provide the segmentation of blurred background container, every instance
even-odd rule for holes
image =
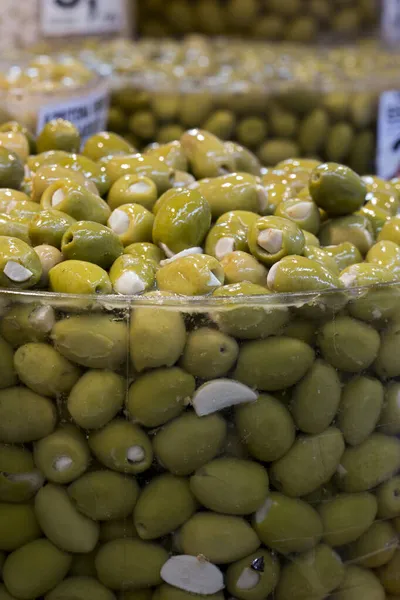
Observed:
[[[278,41],[313,42],[323,37],[354,40],[355,36],[374,32],[378,27],[380,19],[380,0],[167,0],[138,0],[138,31],[140,35],[159,37],[174,35],[183,35],[196,32],[211,35],[227,35]]]

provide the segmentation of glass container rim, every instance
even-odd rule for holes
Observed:
[[[69,100],[75,96],[82,96],[96,90],[103,85],[107,90],[108,77],[107,75],[103,75],[93,70],[91,79],[84,83],[71,88],[65,87],[61,87],[57,89],[47,90],[30,89],[22,87],[12,87],[8,89],[0,89],[0,100],[7,98],[18,99],[22,97],[30,97],[47,98],[51,99],[57,97],[67,96]]]
[[[339,295],[348,301],[356,300],[364,297],[368,292],[389,290],[394,289],[400,291],[400,282],[394,281],[356,287],[327,289],[315,291],[280,293],[273,293],[257,295],[238,295],[218,297],[212,296],[186,296],[166,293],[156,290],[143,294],[129,295],[107,294],[78,294],[60,293],[36,290],[16,290],[4,288],[0,288],[0,300],[8,299],[23,302],[41,302],[45,304],[53,305],[60,304],[65,305],[79,303],[86,303],[101,306],[110,309],[121,309],[133,307],[156,307],[178,309],[208,310],[229,309],[237,307],[249,307],[269,309],[300,308],[306,305],[312,305],[319,301]]]

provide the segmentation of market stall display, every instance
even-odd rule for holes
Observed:
[[[310,159],[287,159],[267,170],[250,150],[200,129],[184,131],[177,141],[152,145],[143,154],[115,133],[95,134],[82,145],[79,132],[70,122],[52,121],[32,140],[14,125],[0,140],[0,539],[1,576],[0,597],[26,600],[95,599],[223,600],[224,592],[240,600],[366,599],[383,599],[399,596],[400,440],[399,386],[400,366],[400,181],[358,175],[347,166]]]

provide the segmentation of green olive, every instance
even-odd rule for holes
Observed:
[[[306,373],[313,363],[315,354],[312,349],[305,343],[295,339],[273,337],[263,340],[250,341],[243,344],[240,350],[236,369],[234,376],[243,383],[259,390],[268,391],[281,390],[290,387],[299,381]]]
[[[238,251],[234,251],[224,255],[220,262],[224,270],[226,284],[234,284],[244,282],[246,281],[261,286],[265,286],[267,282],[267,276],[268,272],[266,268],[257,261],[256,258],[246,252]]]
[[[91,294],[110,294],[112,289],[110,278],[105,270],[94,264],[86,261],[78,260],[70,260],[59,263],[50,270],[49,275],[50,289],[55,292],[60,293]]]
[[[3,568],[3,577],[6,587],[9,592],[19,598],[34,598],[45,594],[51,590],[62,581],[67,574],[71,565],[72,557],[67,553],[61,550],[48,540],[42,539],[32,541],[16,550],[8,556]]]
[[[184,476],[192,473],[217,456],[223,447],[227,432],[227,424],[221,415],[215,414],[199,417],[192,411],[182,413],[178,418],[163,426],[156,434],[153,441],[154,452],[158,461],[166,470],[175,475]]]
[[[195,254],[176,259],[163,266],[157,271],[156,276],[157,285],[161,291],[174,292],[172,293],[193,296],[209,294],[219,287],[224,284],[224,273],[221,265],[215,258],[202,254]]]
[[[115,260],[124,253],[123,246],[118,236],[109,228],[94,222],[88,221],[79,221],[68,228],[64,233],[61,244],[61,250],[66,260],[78,260],[93,263],[105,269],[109,269]]]
[[[195,389],[195,378],[178,367],[156,369],[142,375],[130,385],[126,401],[126,410],[131,420],[147,427],[157,427],[180,415],[194,393]],[[147,402],[150,396],[154,399],[152,403]]]
[[[0,187],[4,188],[19,189],[25,174],[23,160],[16,154],[0,144]]]
[[[45,244],[61,249],[62,237],[69,227],[77,221],[70,215],[54,209],[50,209],[48,210],[43,210],[32,219],[29,225],[29,236],[31,241],[35,246]]]
[[[64,484],[69,483],[83,474],[88,468],[90,461],[90,455],[88,446],[85,438],[79,430],[71,425],[64,425],[34,444],[34,459],[37,466],[49,481],[59,484]]]
[[[289,320],[289,313],[287,307],[273,306],[273,299],[271,293],[268,289],[257,284],[251,283],[247,281],[226,285],[218,288],[213,292],[213,296],[220,298],[226,298],[225,310],[221,311],[216,311],[213,318],[219,326],[222,332],[240,339],[252,339],[265,338],[278,332]],[[246,297],[253,296],[264,297],[269,295],[270,305],[262,306],[263,302],[260,301],[261,306],[257,306],[257,298],[254,306],[247,306]],[[230,297],[238,297],[239,303],[228,304]]]
[[[225,147],[222,141],[212,134],[203,130],[194,129],[184,133],[181,137],[180,141],[193,173],[197,179],[208,177],[215,177],[228,172],[234,172],[235,168],[234,159]]]
[[[110,215],[111,211],[105,201],[99,196],[91,192],[84,187],[76,183],[73,183],[68,180],[60,180],[49,186],[43,194],[40,202],[42,209],[46,210],[55,209],[65,213],[77,220],[85,220],[97,222],[105,225]]]
[[[188,170],[188,165],[186,157],[181,145],[179,141],[171,141],[173,142],[158,145],[157,147],[146,151],[145,156],[152,156],[156,157],[172,169],[185,172]]]
[[[357,247],[353,244],[349,242],[345,242],[335,245],[329,245],[324,247],[325,252],[334,259],[338,267],[340,272],[350,265],[362,262],[362,256],[360,252]]]
[[[141,473],[149,469],[153,459],[153,452],[150,440],[146,433],[138,426],[122,419],[116,418],[109,423],[102,429],[90,433],[88,441],[90,449],[99,462],[104,466],[110,469],[121,473],[132,474]]]
[[[295,557],[295,559],[287,563],[282,570],[276,593],[277,600],[299,600],[309,598],[323,598],[330,595],[330,593],[338,587],[342,580],[344,575],[344,566],[339,556],[328,546],[324,544],[320,544],[316,548],[303,553]]]
[[[197,190],[177,190],[166,199],[160,207],[155,218],[153,228],[153,242],[161,247],[167,253],[171,253],[175,254],[187,249],[194,247],[200,247],[210,227],[211,221],[211,213],[209,204]]]
[[[140,538],[146,540],[155,539],[172,532],[185,523],[196,510],[196,501],[191,492],[187,479],[166,473],[155,478],[145,486],[140,495],[134,510],[133,519]]]
[[[320,214],[318,208],[313,202],[300,200],[294,198],[281,201],[275,211],[275,216],[288,219],[296,223],[300,228],[316,235],[318,233],[320,225]]]
[[[267,498],[264,504],[256,513],[253,518],[253,527],[264,544],[272,549],[284,554],[295,552],[303,552],[316,546],[322,538],[323,530],[322,521],[317,511],[304,501],[296,498],[292,498],[273,491]]]
[[[257,178],[253,175],[246,173],[233,173],[200,180],[191,187],[198,190],[209,204],[211,208],[212,218],[216,219],[222,215],[230,211],[250,211],[254,213],[261,213],[265,208],[268,201],[267,194]]]
[[[259,219],[250,227],[248,235],[248,242],[250,251],[261,263],[271,266],[287,255],[301,255],[303,251],[305,243],[304,236],[301,230],[294,222],[282,217],[272,216],[267,216]]]
[[[267,282],[268,286],[271,291],[280,293],[301,292],[312,290],[336,289],[342,287],[342,285],[336,270],[332,270],[328,268],[326,263],[308,258],[294,255],[292,256],[286,256],[274,264],[268,274]]]
[[[322,246],[336,246],[348,242],[352,243],[359,251],[362,255],[366,255],[368,251],[374,243],[374,237],[372,225],[365,215],[358,213],[331,219],[322,224],[319,234],[319,238]],[[378,241],[381,239],[381,234],[379,234]]]
[[[105,167],[101,162],[97,163],[85,156],[77,154],[72,154],[59,150],[51,150],[37,155],[28,159],[28,166],[34,173],[41,167],[45,165],[62,167],[74,172],[78,171],[87,179],[92,180],[96,187],[101,197],[108,192],[111,182]]]
[[[194,514],[183,526],[180,535],[184,553],[195,556],[202,555],[207,556],[210,561],[219,564],[228,564],[244,557],[250,553],[256,551],[260,545],[260,541],[254,531],[246,521],[240,517],[207,512]]]
[[[124,295],[132,295],[148,291],[154,286],[155,280],[155,264],[140,257],[129,254],[124,254],[117,258],[110,269],[109,276],[113,289],[116,293]]]
[[[113,210],[125,204],[139,204],[151,211],[158,197],[157,187],[154,181],[145,176],[133,175],[123,175],[121,178],[117,179],[110,189],[107,200],[110,207]]]
[[[109,217],[107,223],[108,227],[118,236],[121,243],[125,246],[138,242],[148,242],[152,241],[152,234],[154,219],[152,213],[140,204],[124,204],[114,210]]]
[[[343,460],[342,456],[345,450],[345,445],[343,437],[340,431],[334,427],[330,427],[320,434],[299,436],[288,452],[273,464],[270,470],[271,482],[277,490],[290,497],[297,497],[304,496],[313,492],[330,480]]]
[[[327,211],[330,216],[338,216],[350,214],[361,208],[366,198],[367,190],[366,186],[361,177],[349,168],[333,163],[326,163],[316,167],[312,173],[310,179],[309,187],[312,198],[319,207]]]
[[[79,369],[62,356],[49,344],[32,342],[19,347],[14,356],[14,365],[20,381],[35,392],[42,395],[52,397],[56,397],[64,393],[69,393],[74,385],[77,381],[80,375]]]
[[[118,154],[131,154],[135,149],[123,138],[115,133],[101,132],[95,134],[88,138],[83,147],[82,154],[94,161],[97,161],[106,156]],[[75,151],[79,151],[79,148]]]
[[[24,289],[35,285],[39,281],[42,274],[42,266],[38,256],[32,248],[25,242],[17,238],[12,237],[0,236],[0,285],[4,288]]]
[[[173,170],[156,157],[152,156],[137,154],[129,154],[125,155],[104,156],[97,164],[104,168],[110,181],[111,185],[125,175],[134,175],[147,177],[154,182],[160,195],[172,187],[174,174]]]
[[[81,141],[79,131],[71,122],[61,119],[55,119],[50,121],[44,126],[36,140],[37,152],[40,153],[52,150],[61,150],[73,153],[79,151]]]
[[[248,252],[248,241],[247,243],[249,229],[253,223],[257,222],[257,215],[249,211],[235,210],[223,214],[217,220],[214,226],[210,229],[205,242],[205,250],[207,254],[214,256],[219,260],[223,259],[225,255],[235,250]]]

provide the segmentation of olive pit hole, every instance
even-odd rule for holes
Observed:
[[[65,236],[64,238],[64,242],[65,244],[69,244],[73,242],[74,236],[72,232],[68,232]]]

